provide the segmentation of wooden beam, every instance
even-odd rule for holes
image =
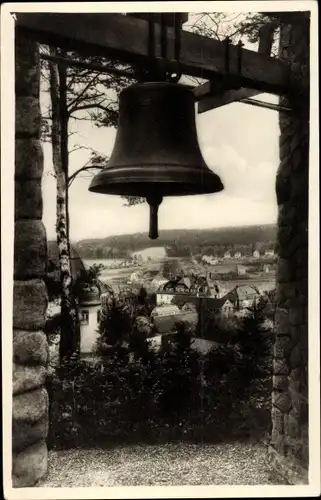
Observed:
[[[287,107],[281,106],[277,104],[269,103],[260,100],[256,100],[248,98],[244,98],[240,102],[258,107],[264,108],[276,111],[280,111],[290,113],[292,112],[292,109]]]
[[[16,13],[18,27],[28,30],[30,35],[42,43],[50,43],[61,47],[67,50],[74,50],[85,55],[104,55],[108,58],[129,62],[148,58],[148,21],[120,14],[46,13]],[[182,31],[180,67],[183,74],[212,80],[216,75],[223,76],[225,72],[225,59],[224,44],[219,41],[195,34]],[[242,65],[241,86],[267,92],[283,93],[289,82],[288,67],[281,62],[246,49],[242,49]],[[231,75],[237,74],[238,48],[232,45],[230,49],[230,61]],[[174,29],[168,28],[169,46],[173,51],[174,41]],[[160,54],[160,46],[159,25],[156,25],[156,51]]]
[[[233,89],[225,91],[218,92],[213,95],[210,95],[211,89],[211,82],[206,82],[206,83],[196,88],[194,92],[196,100],[200,101],[198,104],[198,113],[200,114],[215,108],[248,98],[254,97],[262,92],[260,91],[246,88],[236,89],[238,90]],[[264,25],[260,28],[258,53],[262,54],[269,57],[270,56],[273,42],[273,36],[276,26],[272,23],[270,24]]]
[[[237,90],[229,90],[221,94],[210,96],[203,100],[198,103],[198,113],[200,114],[210,110],[218,108],[228,104],[241,101],[243,99],[245,99],[259,95],[262,92],[245,88],[242,88]]]

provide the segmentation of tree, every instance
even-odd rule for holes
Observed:
[[[103,309],[99,329],[99,333],[98,350],[99,354],[104,354],[109,351],[110,347],[117,350],[122,347],[124,343],[128,343],[133,329],[133,321],[127,301],[113,295],[109,299],[107,307]]]
[[[84,288],[94,286],[100,288],[100,282],[99,277],[101,273],[104,268],[104,264],[94,264],[87,269],[81,269],[79,275],[73,283],[73,293],[76,298],[79,298]]]
[[[59,252],[60,269],[61,279],[61,323],[60,354],[61,358],[65,357],[70,358],[73,353],[78,350],[79,344],[79,325],[77,305],[72,290],[72,276],[70,258],[70,244],[68,236],[67,180],[68,165],[64,162],[68,161],[68,151],[66,159],[66,145],[62,139],[66,125],[65,106],[65,70],[61,68],[59,72],[56,65],[50,63],[49,67],[50,79],[50,88],[52,119],[51,130],[52,152],[53,165],[57,181],[56,224],[57,241]],[[50,51],[54,52],[55,48]]]
[[[144,363],[154,358],[154,354],[150,348],[147,338],[151,331],[151,326],[149,320],[145,317],[137,317],[134,322],[132,330],[130,334],[129,341],[129,349],[134,355],[135,360],[141,359]]]
[[[166,279],[175,278],[182,271],[181,266],[179,260],[174,258],[175,259],[171,258],[165,261],[163,265],[163,275]]]
[[[238,345],[242,360],[242,366],[241,375],[246,386],[250,380],[254,384],[270,374],[271,366],[273,331],[265,326],[265,317],[263,312],[254,305],[252,308],[248,308],[250,313],[244,317],[236,331],[236,342]]]
[[[177,321],[174,326],[173,330],[176,334],[173,339],[174,351],[178,356],[182,356],[186,355],[190,351],[192,343],[192,335],[189,326],[186,322],[182,321]]]
[[[82,167],[72,174],[69,173],[69,156],[72,152],[83,148],[77,144],[72,150],[69,145],[70,130],[70,120],[94,120],[98,126],[107,125],[116,125],[118,116],[117,111],[113,108],[116,101],[106,96],[106,87],[119,91],[120,85],[120,79],[90,70],[84,70],[78,67],[69,68],[65,61],[66,56],[75,57],[75,53],[66,53],[53,47],[49,47],[49,62],[43,62],[42,81],[46,91],[50,93],[50,106],[48,112],[49,116],[43,118],[43,140],[51,139],[53,164],[57,185],[57,206],[56,229],[61,275],[61,307],[62,321],[60,349],[61,357],[68,357],[79,348],[79,327],[77,303],[73,294],[73,287],[70,260],[69,213],[68,205],[69,199],[69,189],[75,179],[79,174],[102,167],[102,156],[93,150],[90,158]]]

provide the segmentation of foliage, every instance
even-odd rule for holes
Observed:
[[[222,41],[228,36],[234,44],[239,41],[248,42],[253,44],[259,41],[260,28],[270,23],[276,30],[279,25],[278,20],[272,16],[261,13],[248,13],[216,12],[214,13],[200,13],[190,14],[190,23],[188,27],[193,32]],[[277,38],[277,34],[275,34],[275,41]]]
[[[129,343],[131,333],[133,329],[133,307],[129,299],[112,294],[109,299],[107,305],[104,309],[103,307],[98,331],[99,335],[97,343],[97,353],[103,355],[110,350],[110,347],[118,349],[122,347],[124,343]]]
[[[51,275],[49,270],[47,272],[44,279],[47,289],[48,297],[48,301],[51,302],[56,300],[60,298],[61,296],[61,284],[52,273]]]
[[[61,363],[53,377],[51,388],[52,399],[51,410],[51,446],[59,447],[100,445],[107,442],[158,441],[177,439],[216,440],[228,435],[236,420],[241,423],[246,413],[250,423],[252,411],[262,411],[262,400],[265,406],[264,410],[269,409],[270,351],[270,338],[262,326],[263,319],[253,310],[253,315],[243,320],[234,331],[234,335],[217,345],[207,354],[201,354],[191,348],[192,339],[187,326],[181,322],[176,324],[170,347],[156,352],[150,347],[146,338],[132,320],[129,307],[125,300],[112,297],[101,329],[100,358],[94,363],[75,360],[67,364]]]
[[[112,63],[104,57],[98,56],[80,56],[76,51],[68,51],[56,49],[55,56],[64,58],[71,61],[96,65],[96,69],[88,69],[74,65],[70,65],[66,64],[67,78],[67,106],[68,118],[74,123],[78,121],[92,121],[97,127],[104,126],[116,126],[118,119],[117,97],[122,88],[126,86],[130,83],[128,78],[113,74],[112,70],[120,63]],[[48,67],[50,63],[44,58],[41,59],[42,69],[42,91],[47,92],[49,91]],[[44,131],[48,131],[50,125],[51,115],[50,105],[47,110],[47,115],[43,117],[43,125]],[[50,51],[48,47],[42,45],[40,53],[46,57]],[[107,72],[110,67],[111,73]],[[99,71],[100,68],[105,71]]]
[[[237,318],[235,316],[229,317],[223,317],[219,311],[206,310],[199,315],[198,323],[196,327],[196,337],[216,342],[234,342],[236,334],[236,329],[238,322]]]
[[[60,333],[61,321],[61,313],[57,313],[47,318],[46,323],[44,328],[44,332],[47,336],[51,335],[55,335]]]
[[[79,282],[74,286],[70,261],[69,188],[77,176],[81,173],[103,168],[101,164],[104,159],[98,152],[94,152],[86,163],[75,172],[71,174],[69,170],[69,157],[75,151],[83,149],[91,149],[78,144],[71,146],[69,138],[74,132],[71,125],[78,121],[87,119],[94,122],[97,126],[116,126],[119,112],[114,109],[114,105],[117,100],[117,94],[124,83],[122,78],[112,76],[112,72],[108,73],[80,68],[79,65],[67,65],[66,60],[76,60],[79,55],[74,52],[61,50],[53,46],[41,46],[41,88],[45,101],[47,92],[50,96],[45,116],[42,116],[41,129],[43,141],[51,141],[52,149],[52,164],[56,181],[56,231],[59,254],[61,282],[60,290],[62,319],[61,324],[61,337],[60,344],[61,356],[70,356],[74,350],[79,350],[79,337],[80,333],[79,318],[75,292],[79,294]],[[101,62],[101,58],[90,57],[89,62],[93,63]],[[82,56],[80,63],[88,62]],[[112,69],[114,64],[108,67]]]
[[[236,344],[238,347],[241,355],[242,365],[239,371],[239,375],[240,379],[245,386],[248,394],[253,393],[256,398],[263,398],[264,401],[270,397],[272,387],[271,384],[272,361],[274,334],[273,329],[265,325],[265,316],[263,311],[255,306],[249,308],[249,314],[242,318],[241,323],[236,332]]]
[[[168,257],[190,257],[191,255],[191,247],[188,245],[184,245],[175,243],[171,243],[173,244],[167,246],[167,253]]]
[[[156,294],[151,294],[149,295],[144,287],[142,286],[139,290],[135,301],[136,307],[135,316],[144,316],[148,318],[149,318],[152,311],[156,304],[156,300],[157,300]]]
[[[104,268],[104,264],[93,264],[87,269],[81,268],[79,274],[73,282],[73,293],[76,298],[79,298],[84,288],[86,288],[89,286],[96,286],[99,281],[99,277],[101,273]]]

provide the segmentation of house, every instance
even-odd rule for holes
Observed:
[[[174,293],[176,288],[177,283],[179,282],[181,278],[179,277],[171,277],[162,287],[162,291],[167,292]]]
[[[192,282],[190,278],[188,277],[183,277],[176,283],[175,290],[176,293],[189,293],[192,285]]]
[[[200,276],[195,276],[193,281],[193,285],[191,289],[197,296],[208,296],[210,293],[210,289],[208,279],[208,275],[198,275]]]
[[[264,254],[265,257],[274,257],[275,253],[273,249],[269,249],[265,251]]]
[[[255,300],[257,300],[261,295],[261,294],[257,287],[250,285],[237,285],[224,296],[222,300],[227,299],[232,303],[234,312],[239,311],[247,308],[252,306]]]
[[[241,251],[240,253],[239,251],[235,253],[234,258],[238,259],[241,258],[242,254],[241,256]]]
[[[169,305],[157,306],[152,310],[151,314],[151,318],[153,318],[156,316],[166,316],[178,314],[180,313],[180,310],[178,306],[171,304],[173,305]]]
[[[148,342],[153,349],[157,352],[161,349],[168,350],[175,339],[175,333],[171,333],[169,334],[157,335],[153,337],[148,339]],[[192,338],[191,344],[191,348],[196,351],[203,354],[207,354],[212,348],[218,347],[218,343],[211,341],[199,338]]]
[[[131,284],[140,283],[142,279],[142,275],[141,272],[137,271],[135,271],[130,275],[129,282]]]
[[[143,262],[143,256],[140,254],[133,254],[133,258],[132,256],[134,262],[138,264],[142,264]]]
[[[256,259],[260,258],[260,252],[257,250],[256,249],[253,253],[253,257]]]
[[[150,284],[150,288],[154,290],[155,291],[159,290],[160,288],[168,282],[168,280],[162,276],[158,275],[151,280]]]
[[[157,306],[167,305],[172,303],[173,299],[175,296],[172,292],[168,293],[160,291],[157,291],[156,294],[156,302]]]
[[[211,313],[217,316],[224,316],[224,317],[228,316],[234,312],[235,306],[232,299],[230,297],[228,293],[227,295],[221,298],[206,297],[201,300],[198,306],[199,308],[200,314],[205,314]]]
[[[237,265],[237,273],[240,277],[242,274],[242,276],[246,275],[247,270],[245,266],[239,265]]]
[[[214,265],[218,264],[218,259],[213,256],[204,255],[201,260],[205,263],[210,265]]]
[[[259,291],[255,286],[249,285],[242,285],[236,287],[236,291],[238,304],[238,309],[243,309],[249,307],[251,307],[253,304],[260,296],[261,295]]]
[[[231,254],[230,251],[226,251],[224,254],[224,259],[230,259],[231,258]]]
[[[112,288],[97,278],[94,285],[84,285],[79,295],[78,303],[80,330],[80,350],[81,356],[86,356],[92,352],[97,338],[97,331],[100,320],[102,303],[106,302],[113,292]],[[47,283],[50,292],[56,288],[59,292],[60,290],[59,250],[56,241],[48,241],[48,250]],[[71,265],[72,277],[75,281],[82,276],[86,269],[82,260],[72,245],[70,249],[71,257]],[[61,309],[60,304],[60,298],[53,298],[50,293],[47,313],[48,318],[60,313]],[[59,350],[60,333],[58,332],[54,337],[54,342],[49,341],[50,347],[50,358],[49,362],[51,365]]]
[[[225,293],[224,287],[216,280],[211,278],[211,272],[203,275],[197,275],[193,274],[189,276],[179,277],[172,279],[161,285],[157,292],[157,304],[166,303],[170,303],[175,295],[189,295],[195,297],[210,297],[221,298]]]
[[[154,327],[157,334],[163,334],[171,332],[175,328],[175,323],[180,322],[186,323],[189,327],[193,328],[196,326],[198,319],[198,315],[197,311],[181,311],[178,306],[172,305],[165,305],[158,307],[154,308],[151,314],[151,321]]]
[[[180,278],[171,278],[171,279],[167,281],[162,285],[159,288],[156,293],[157,293],[157,305],[166,304],[170,304],[172,301],[175,294],[177,294],[176,288],[177,284],[180,280]],[[181,283],[180,289],[184,289],[183,293],[187,293],[189,289],[182,284]]]

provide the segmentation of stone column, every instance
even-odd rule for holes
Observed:
[[[47,451],[46,440],[48,429],[48,397],[44,386],[48,353],[46,337],[43,331],[46,318],[47,292],[44,280],[47,251],[46,233],[42,221],[42,202],[41,181],[43,170],[43,154],[40,139],[40,121],[39,84],[40,74],[38,45],[16,30],[16,47],[15,51],[16,63],[15,88],[16,94],[15,167],[15,215],[14,270],[13,323],[13,412],[12,417],[13,445],[12,479],[14,487],[26,487],[34,485],[47,471]]]
[[[276,188],[278,207],[278,229],[277,242],[279,258],[277,272],[276,303],[276,338],[274,348],[272,408],[272,434],[270,450],[273,465],[293,484],[308,482],[308,177],[309,155],[309,97],[307,89],[309,82],[309,19],[303,14],[301,19],[283,25],[281,29],[280,56],[290,65],[292,84],[298,89],[286,97],[280,99],[281,104],[293,109],[292,114],[280,113],[279,117],[280,135],[280,163],[277,175]]]

